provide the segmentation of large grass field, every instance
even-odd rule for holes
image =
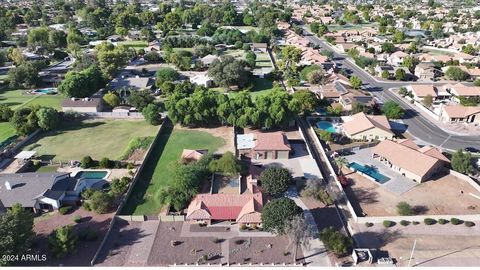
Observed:
[[[135,185],[132,193],[122,210],[122,214],[131,215],[155,215],[160,212],[162,205],[160,204],[158,195],[162,188],[169,186],[172,182],[172,173],[173,163],[180,159],[181,153],[184,149],[208,149],[212,152],[222,146],[225,142],[222,138],[212,136],[209,133],[191,130],[182,130],[174,129],[171,122],[166,122],[164,128],[153,149],[150,157],[147,161],[138,181]]]
[[[37,140],[24,149],[37,151],[37,155],[44,159],[52,159],[60,161],[79,160],[84,156],[89,155],[95,159],[100,159],[106,157],[113,159],[119,158],[127,146],[130,140],[136,137],[155,136],[158,130],[158,126],[152,126],[144,121],[114,120],[85,120],[66,123],[56,131],[46,132],[39,136]]]
[[[6,104],[13,109],[17,109],[26,106],[38,105],[52,107],[59,110],[61,107],[61,102],[63,101],[64,97],[60,95],[37,95],[25,94],[26,90],[18,89],[0,89],[0,104]]]
[[[0,122],[0,145],[5,140],[15,135],[16,132],[9,122]]]

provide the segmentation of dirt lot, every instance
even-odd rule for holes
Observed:
[[[80,208],[65,215],[61,215],[57,213],[51,213],[35,219],[34,230],[37,235],[34,240],[34,244],[33,252],[36,254],[47,254],[47,261],[43,262],[38,262],[25,264],[25,265],[36,266],[57,266],[61,264],[65,266],[90,266],[90,262],[98,248],[108,228],[113,213],[102,215],[87,211],[82,208]],[[74,254],[67,255],[65,258],[57,259],[48,253],[48,243],[47,239],[49,234],[55,229],[67,225],[72,225],[75,231],[77,232],[88,229],[96,232],[98,237],[96,241],[78,241],[77,250]],[[82,216],[82,223],[74,223],[73,217],[77,215]]]
[[[233,127],[227,127],[225,126],[213,128],[193,128],[183,127],[179,125],[175,125],[175,129],[182,130],[195,130],[199,131],[206,132],[216,137],[220,137],[224,139],[225,140],[225,144],[217,150],[217,153],[221,153],[222,154],[228,151],[235,153],[234,141],[233,134]]]
[[[196,264],[202,256],[206,254],[210,257],[206,262],[198,262],[202,263],[219,264],[221,259],[221,243],[213,243],[214,237],[180,237],[180,233],[182,228],[182,222],[167,222],[160,223],[154,243],[149,255],[147,266],[164,266],[176,264]],[[140,228],[142,223],[119,221],[115,226],[109,239],[111,239],[102,251],[97,262],[98,266],[118,266],[129,265],[127,261],[132,244],[138,241],[143,237]],[[178,241],[177,246],[171,246],[171,240]]]
[[[378,184],[355,173],[345,171],[345,175],[352,180],[352,185],[345,190],[353,206],[357,210],[357,214],[364,213],[368,216],[382,216],[397,215],[396,205],[403,200],[413,206],[418,214],[433,215],[476,214],[480,214],[480,200],[470,195],[471,194],[480,195],[476,189],[466,182],[451,175],[444,176],[438,179],[425,182],[400,195],[396,195],[383,188]]]
[[[232,238],[229,243],[230,251],[229,259],[231,264],[235,264],[239,263],[244,264],[252,263],[253,264],[260,263],[269,264],[273,263],[277,264],[288,263],[293,263],[293,247],[289,246],[289,242],[288,237],[285,236],[281,237],[251,237],[253,238],[240,237]],[[297,263],[301,263],[303,261],[301,248],[299,247],[297,251]]]

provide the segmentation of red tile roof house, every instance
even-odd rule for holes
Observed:
[[[240,156],[242,155],[248,157],[252,159],[288,159],[291,148],[286,136],[283,132],[271,132],[267,133],[254,133],[237,135],[237,148]]]
[[[208,153],[208,150],[202,149],[203,150],[198,150],[184,149],[181,155],[181,159],[186,163],[190,163],[191,162],[200,160],[202,157]]]
[[[260,174],[261,169],[251,165],[250,170],[250,175],[244,178],[246,182],[246,190],[241,194],[207,194],[209,193],[198,194],[191,202],[187,210],[186,220],[194,223],[198,223],[210,225],[214,222],[219,221],[230,221],[235,222],[241,225],[252,226],[250,225],[261,226],[261,212],[263,208],[264,202],[263,194],[257,186],[257,179]]]

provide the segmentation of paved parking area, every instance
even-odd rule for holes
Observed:
[[[370,148],[366,148],[354,152],[353,154],[344,157],[350,162],[355,162],[364,165],[372,166],[378,170],[382,174],[390,178],[391,179],[383,184],[378,183],[384,188],[398,195],[407,192],[418,184],[414,181],[405,177],[398,173],[392,170],[379,161],[372,158],[372,153]]]

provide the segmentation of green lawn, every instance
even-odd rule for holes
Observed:
[[[146,41],[121,41],[116,43],[119,45],[122,45],[129,48],[133,48],[138,51],[138,50],[146,48],[148,46],[148,42]]]
[[[157,215],[161,209],[161,205],[159,201],[158,194],[163,188],[169,186],[172,181],[172,167],[174,162],[180,159],[181,152],[185,149],[208,149],[212,152],[219,148],[225,143],[222,138],[213,136],[208,133],[199,131],[174,129],[171,122],[165,122],[166,125],[152,150],[152,154],[147,161],[138,181],[135,186],[131,195],[122,210],[122,214],[131,215]]]
[[[60,95],[36,95],[26,94],[26,90],[18,89],[11,90],[7,89],[2,89],[0,92],[0,104],[7,104],[10,108],[15,109],[25,106],[39,105],[44,106],[52,107],[58,110],[61,108],[61,102],[63,101],[64,97]]]
[[[84,156],[89,155],[96,160],[105,157],[112,159],[117,159],[123,152],[127,146],[130,140],[136,137],[155,136],[158,130],[158,126],[152,126],[144,121],[114,120],[85,120],[72,122],[65,124],[56,131],[46,132],[41,135],[35,142],[25,147],[25,149],[37,151],[37,155],[46,160],[51,159],[60,161],[79,160]]]
[[[14,129],[9,122],[0,122],[0,144],[1,146],[2,142],[13,136],[15,136],[16,133]]]
[[[260,95],[270,92],[273,88],[273,81],[264,78],[254,77],[252,78],[253,84],[253,88],[252,88],[250,93],[253,99],[254,99]],[[221,87],[217,87],[213,88],[209,88],[211,89],[218,92],[223,93],[225,92],[225,88]],[[236,91],[230,91],[229,90],[228,95],[233,97],[234,96],[238,94],[238,92]]]
[[[185,51],[192,52],[193,50],[193,48],[174,48],[172,49],[174,52],[181,51]]]
[[[227,55],[229,55],[236,58],[239,58],[244,56],[245,52],[244,50],[230,49],[226,51],[222,54]]]

